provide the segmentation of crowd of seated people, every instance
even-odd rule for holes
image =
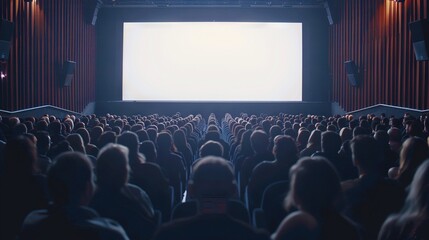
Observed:
[[[201,114],[184,116],[178,113],[171,116],[151,115],[118,116],[110,114],[81,116],[67,115],[63,118],[47,115],[39,117],[0,117],[0,239],[252,239],[429,239],[429,146],[429,116],[416,117],[406,114],[400,118],[370,115],[356,117],[351,115],[329,117],[303,114],[251,115],[243,113],[235,117],[228,113],[221,117],[211,114],[205,118]]]

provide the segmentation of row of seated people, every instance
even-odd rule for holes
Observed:
[[[231,170],[240,177],[233,179],[231,188],[235,188],[235,179],[239,183],[238,191],[228,191],[227,198],[241,197],[246,203],[249,210],[260,207],[264,190],[270,183],[280,180],[288,181],[283,193],[291,196],[293,188],[292,167],[299,163],[298,158],[311,155],[305,152],[318,143],[311,159],[326,158],[343,181],[340,185],[345,197],[343,212],[359,226],[362,231],[355,230],[365,239],[375,239],[381,226],[388,215],[397,211],[403,206],[404,192],[409,186],[416,170],[428,156],[426,142],[416,136],[424,137],[427,132],[427,119],[410,119],[410,115],[404,118],[404,126],[399,126],[397,119],[386,121],[373,116],[362,118],[357,124],[350,116],[326,118],[285,115],[257,117],[244,115],[234,119],[228,113],[219,125],[214,115],[209,116],[207,125],[200,115],[182,118],[179,114],[172,117],[160,117],[156,115],[147,117],[135,116],[128,118],[108,115],[104,119],[91,116],[79,119],[67,118],[61,122],[52,117],[44,117],[31,127],[31,118],[22,125],[16,117],[1,122],[3,131],[7,137],[4,162],[1,167],[1,189],[8,197],[2,198],[2,217],[2,239],[11,239],[18,234],[23,219],[32,209],[46,207],[48,199],[55,200],[53,192],[50,197],[42,176],[34,173],[45,173],[51,164],[47,155],[54,159],[63,152],[74,151],[86,153],[96,167],[98,194],[90,201],[102,206],[98,210],[103,217],[109,217],[119,222],[131,239],[148,239],[158,227],[159,219],[169,220],[169,212],[162,212],[157,220],[154,209],[162,210],[179,202],[189,181],[186,199],[198,199],[192,191],[192,179],[200,162],[196,156],[216,155],[223,158]],[[272,237],[279,239],[289,235],[283,235],[289,224],[301,220],[315,223],[303,232],[286,231],[302,239],[301,233],[323,234],[321,227],[326,221],[310,209],[305,209],[288,199],[288,211],[284,211],[285,222],[262,226],[272,232],[278,230]],[[103,177],[98,176],[103,154],[99,149],[116,142],[128,148],[120,151],[111,150],[104,158],[111,159],[103,161],[111,164],[125,154],[128,159],[123,161],[131,167],[131,173],[121,171],[120,163],[103,168],[106,175],[118,177],[120,186],[103,188]],[[226,206],[223,201],[213,201],[218,196],[211,196],[208,201],[198,201],[206,213],[217,213]],[[34,160],[31,153],[22,150],[30,147],[13,141],[13,136],[23,135],[30,140],[30,145],[36,146],[40,156]],[[131,213],[139,214],[147,229],[136,231],[131,230],[136,222]],[[206,172],[212,181],[203,184],[212,192],[224,185]],[[316,194],[321,197],[332,184],[320,185],[312,200],[317,199]],[[114,206],[129,205],[129,217],[126,209],[117,214]],[[52,143],[52,147],[41,147],[44,136],[49,137],[45,142]],[[31,167],[21,163],[15,166],[17,159],[27,159]],[[311,133],[304,142],[303,132],[313,129]],[[251,150],[244,158],[242,150],[248,148],[248,142]],[[396,180],[386,180],[387,171],[391,166],[390,177]],[[90,140],[100,128],[105,132]],[[180,149],[180,138],[189,152]],[[125,198],[130,204],[116,204]],[[136,210],[132,210],[133,202],[138,202]],[[353,223],[347,219],[337,224]],[[112,191],[121,193],[114,199]],[[300,211],[311,215],[294,215]],[[341,200],[335,199],[335,210]],[[292,128],[288,128],[292,119],[294,123]],[[120,145],[115,146],[111,149],[121,149]],[[67,139],[53,142],[51,139]],[[26,199],[34,199],[30,204]],[[201,234],[209,231],[196,231]],[[175,197],[169,197],[173,191]],[[184,237],[174,239],[192,239]],[[425,126],[421,129],[419,123]],[[297,123],[299,128],[295,131]]]

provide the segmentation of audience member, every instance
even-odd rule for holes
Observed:
[[[229,216],[225,211],[225,200],[235,194],[237,188],[235,184],[235,179],[233,171],[230,165],[222,158],[210,156],[202,159],[196,164],[188,189],[191,198],[200,200],[200,214],[189,218],[175,220],[161,227],[154,239],[156,240],[177,239],[185,239],[189,240],[198,239],[217,240],[221,239],[230,240],[235,240],[270,239],[264,233],[256,231],[250,226]],[[212,201],[202,201],[208,198]]]
[[[428,190],[429,182],[429,160],[426,160],[418,169],[413,178],[408,195],[406,199],[406,202],[400,213],[389,217],[384,223],[380,231],[378,238],[380,240],[392,240],[415,239],[429,239],[429,188]]]
[[[83,154],[76,152],[69,152],[62,154],[56,158],[55,163],[50,169],[48,175],[48,181],[49,191],[53,199],[53,205],[45,210],[37,210],[30,213],[26,218],[23,225],[20,239],[25,240],[36,239],[44,239],[49,240],[60,239],[69,240],[80,239],[84,240],[105,239],[129,239],[121,226],[117,223],[109,219],[102,218],[93,210],[87,207],[92,197],[95,187],[93,182],[92,165],[88,158]]]
[[[341,190],[339,177],[331,163],[322,157],[306,157],[301,159],[290,169],[290,189],[286,199],[286,208],[296,207],[298,211],[292,213],[287,216],[280,225],[276,232],[272,235],[272,239],[276,240],[311,239],[321,239],[325,240],[342,239],[361,239],[356,226],[339,212],[337,206],[342,194]]]
[[[150,199],[142,189],[134,185],[128,183],[129,174],[128,149],[122,145],[110,143],[101,149],[97,161],[96,169],[97,177],[97,188],[91,202],[90,206],[94,208],[101,216],[110,218],[119,222],[124,228],[130,239],[150,239],[156,228],[156,221],[154,215],[154,211]]]
[[[361,225],[364,231],[365,239],[376,239],[381,226],[389,214],[394,213],[400,209],[403,203],[404,195],[404,191],[395,181],[384,178],[384,174],[381,174],[380,167],[382,153],[375,139],[368,135],[360,135],[351,140],[351,145],[353,164],[357,167],[359,174],[359,178],[343,182],[342,187],[345,194],[345,214],[354,221]]]
[[[1,194],[0,201],[0,239],[16,239],[24,219],[27,214],[34,210],[47,207],[48,201],[48,194],[45,176],[38,174],[37,163],[37,150],[35,145],[29,138],[22,136],[18,136],[8,140],[4,150],[4,154],[3,171],[0,176],[0,190]]]

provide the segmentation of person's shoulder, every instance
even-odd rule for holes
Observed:
[[[386,239],[398,239],[396,238],[399,233],[395,230],[399,229],[398,223],[399,215],[392,215],[387,218],[383,224],[380,230],[378,238],[381,240]]]
[[[341,187],[343,191],[343,192],[347,192],[355,188],[359,183],[359,179],[349,179],[351,180],[346,180],[341,182]]]
[[[49,215],[48,210],[44,209],[40,209],[42,210],[35,210],[29,213],[26,217],[23,223],[23,228],[39,224],[41,222],[46,219]]]
[[[265,174],[267,173],[266,171],[268,170],[276,167],[277,163],[272,161],[262,161],[262,162],[256,165],[253,170],[253,174],[261,174],[261,173]]]
[[[98,232],[100,239],[123,240],[121,239],[125,240],[129,238],[128,237],[125,231],[121,225],[115,221],[107,218],[97,217],[86,221],[87,228],[90,228]]]
[[[310,214],[303,211],[297,211],[288,215],[280,224],[276,232],[270,237],[273,239],[315,239],[318,234],[319,230],[319,225],[316,219]]]

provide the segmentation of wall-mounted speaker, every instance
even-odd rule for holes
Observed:
[[[77,62],[71,61],[67,61],[64,63],[63,72],[64,70],[63,85],[65,87],[71,86],[72,81],[74,74],[76,63]]]
[[[5,20],[1,19],[0,22],[0,61],[6,61],[9,57],[10,47],[12,39],[13,33],[14,25],[12,22]]]
[[[417,61],[425,61],[429,60],[429,21],[428,19],[425,19],[421,20],[409,23],[413,45],[415,56]]]
[[[328,0],[327,0],[323,3],[326,12],[328,21],[330,25],[334,25],[336,20],[335,13],[333,6],[335,6]]]
[[[359,86],[360,84],[360,78],[358,68],[354,61],[353,60],[349,60],[344,62],[348,80],[351,85],[355,87]]]
[[[103,4],[103,1],[101,0],[88,0],[87,3],[87,14],[88,22],[92,24],[94,27],[96,24],[96,23],[98,16],[99,11]]]

